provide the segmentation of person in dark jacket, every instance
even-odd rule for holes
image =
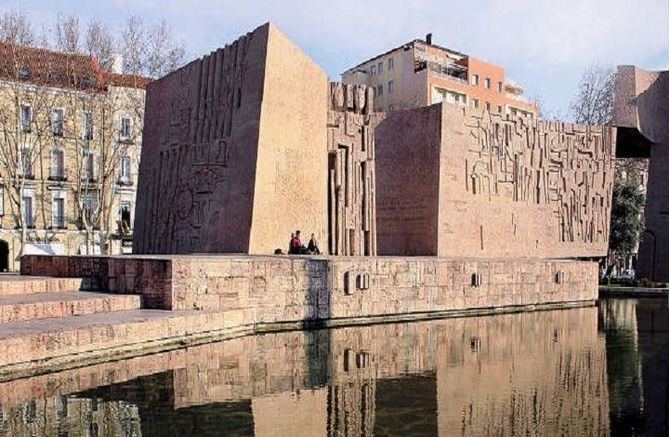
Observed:
[[[311,254],[314,254],[319,255],[320,251],[318,247],[317,242],[315,238],[315,236],[312,232],[307,248],[307,252]]]

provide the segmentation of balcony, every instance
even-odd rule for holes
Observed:
[[[430,61],[422,61],[416,64],[415,72],[427,68],[429,73],[448,80],[466,85],[468,83],[467,78],[467,71],[466,67],[450,63],[441,63]]]
[[[59,168],[51,168],[49,173],[48,180],[58,182],[63,182],[68,180],[68,174],[67,169]]]
[[[130,187],[134,185],[134,181],[129,177],[125,177],[123,176],[118,178],[117,183],[120,186]]]

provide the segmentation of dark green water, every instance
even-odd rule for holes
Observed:
[[[286,332],[252,337],[0,384],[0,436],[184,436],[217,435],[301,436],[462,435],[573,435],[577,436],[628,435],[667,436],[669,432],[669,311],[666,299],[614,299],[602,301],[599,307],[314,331]]]

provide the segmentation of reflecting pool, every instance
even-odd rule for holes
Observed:
[[[15,381],[0,384],[0,436],[193,436],[206,435],[313,436],[430,435],[449,436],[512,435],[667,435],[669,431],[669,311],[666,299],[609,299],[595,307],[420,322],[362,326],[340,329],[284,332],[255,336]]]

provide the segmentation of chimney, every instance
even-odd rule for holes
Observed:
[[[118,74],[122,74],[123,72],[123,57],[120,53],[115,53],[111,55],[111,71],[114,73]]]
[[[432,33],[428,33],[426,36],[426,42],[428,45],[432,45]]]

